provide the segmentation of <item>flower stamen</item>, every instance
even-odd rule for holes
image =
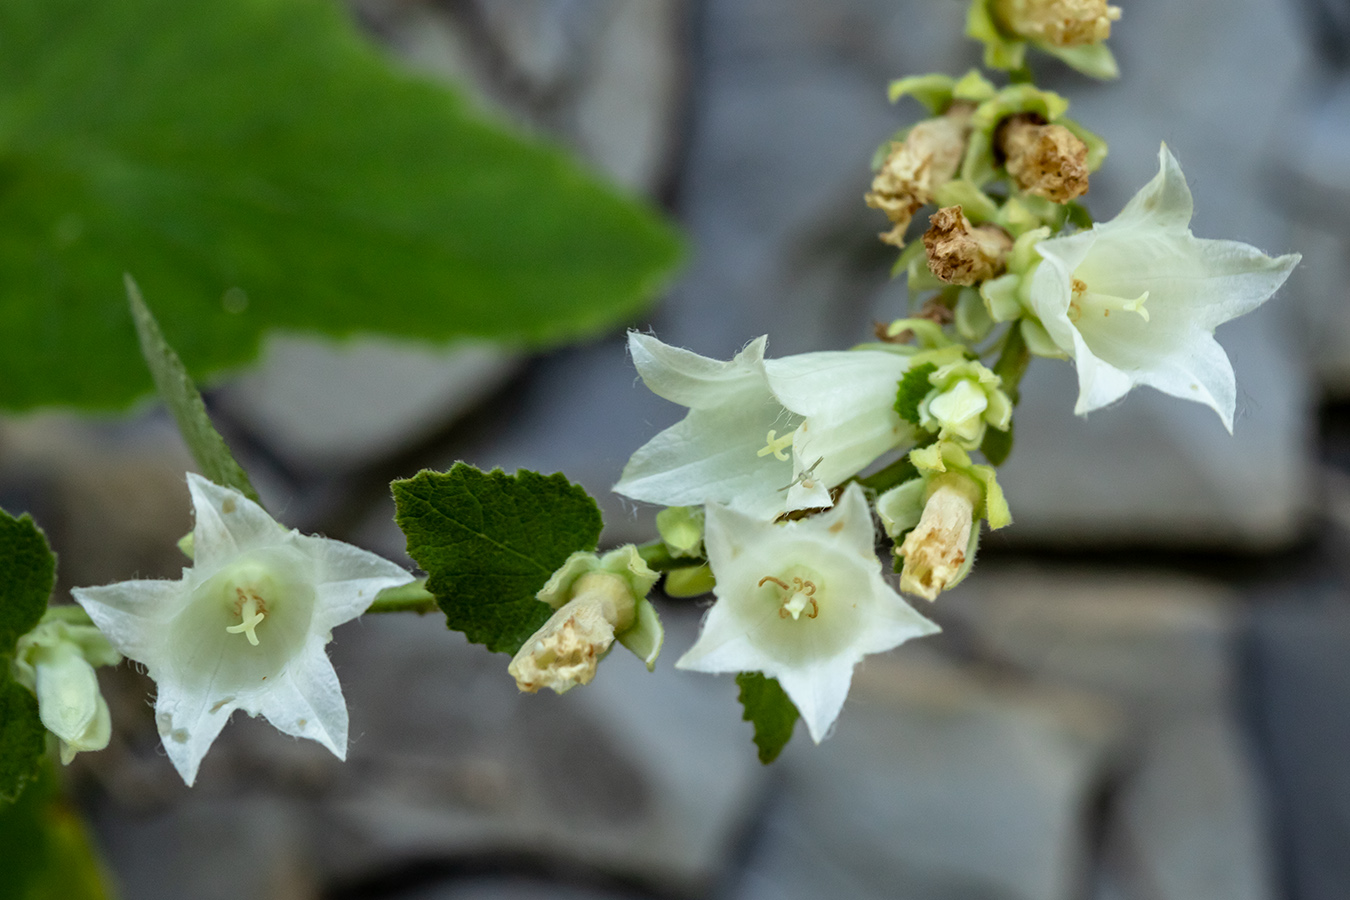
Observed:
[[[256,628],[265,619],[265,605],[260,597],[255,593],[247,593],[241,588],[236,588],[236,593],[239,600],[239,613],[241,620],[240,624],[225,627],[227,632],[233,634],[244,634],[252,646],[259,646],[259,640],[256,634]]]
[[[767,432],[766,439],[766,445],[758,450],[757,456],[762,458],[772,453],[779,461],[787,461],[790,457],[785,450],[793,444],[793,432],[789,432],[781,437],[777,436],[776,429],[772,429]]]
[[[757,583],[762,588],[766,583],[771,582],[780,588],[786,595],[778,612],[779,617],[786,619],[790,615],[794,621],[798,620],[809,605],[810,611],[806,613],[808,619],[816,619],[819,613],[819,605],[814,598],[817,588],[813,582],[799,577],[793,577],[791,585],[779,578],[772,576],[766,576]]]

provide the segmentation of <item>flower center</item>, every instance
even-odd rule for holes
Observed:
[[[1143,307],[1149,296],[1149,292],[1145,290],[1138,298],[1130,299],[1102,293],[1092,292],[1084,281],[1074,278],[1072,282],[1072,295],[1067,314],[1071,322],[1078,322],[1085,313],[1099,314],[1103,317],[1109,317],[1112,311],[1119,310],[1138,314],[1147,323],[1150,318],[1148,311]]]
[[[793,443],[793,432],[789,432],[781,437],[777,436],[776,429],[772,429],[767,432],[766,439],[766,445],[757,451],[757,457],[764,457],[771,454],[781,461],[785,461],[790,458],[786,450]]]
[[[264,620],[266,613],[266,604],[262,597],[253,589],[246,590],[241,587],[235,587],[237,597],[236,610],[241,620],[239,624],[225,627],[228,634],[244,634],[252,646],[259,646],[256,628]]]
[[[806,613],[807,619],[815,619],[819,613],[819,606],[814,596],[818,588],[813,581],[799,577],[793,577],[790,583],[774,576],[766,576],[757,583],[760,588],[767,583],[773,583],[780,591],[780,606],[778,616],[785,619],[790,616],[794,621],[798,620],[804,611],[809,607],[810,611]]]

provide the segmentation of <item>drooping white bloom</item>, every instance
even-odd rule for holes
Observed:
[[[729,362],[716,361],[666,344],[649,335],[631,332],[628,345],[638,372],[652,392],[691,410],[680,422],[656,435],[632,456],[613,490],[629,497],[666,506],[697,506],[715,502],[758,518],[771,518],[787,510],[830,506],[829,489],[860,471],[882,454],[913,439],[913,430],[893,410],[899,380],[910,365],[906,355],[877,350],[808,353],[776,360],[765,360],[766,337],[757,338]]]
[[[778,524],[751,518],[720,505],[708,505],[705,544],[716,581],[716,602],[705,619],[698,641],[677,663],[677,668],[716,673],[756,671],[777,679],[800,712],[814,741],[822,740],[837,717],[847,695],[854,667],[865,655],[888,650],[909,639],[937,632],[938,627],[915,611],[885,581],[874,547],[873,524],[861,487],[851,483],[833,510],[810,518]]]
[[[74,624],[50,616],[17,641],[12,668],[17,681],[32,690],[38,698],[40,718],[44,726],[58,738],[62,764],[69,764],[77,753],[105,749],[111,738],[111,720],[108,706],[99,689],[95,666],[116,665],[122,659],[101,632],[93,626]]]
[[[1212,333],[1217,326],[1256,308],[1273,294],[1301,258],[1296,253],[1272,259],[1246,243],[1195,238],[1188,227],[1193,211],[1192,197],[1178,163],[1165,145],[1160,147],[1160,173],[1139,191],[1115,219],[1074,235],[1041,241],[1036,247],[1044,261],[1032,275],[1027,302],[1057,347],[1074,357],[1081,388],[1074,412],[1084,414],[1112,403],[1139,384],[1213,407],[1231,433],[1236,394],[1233,367]]]
[[[193,784],[201,760],[234,710],[263,716],[283,733],[318,741],[340,758],[345,758],[349,718],[337,678],[324,650],[333,628],[362,614],[381,590],[411,582],[412,576],[395,564],[348,544],[284,529],[259,506],[238,493],[189,472],[188,480],[196,517],[193,539],[195,564],[177,581],[141,580],[73,590],[76,599],[119,652],[144,664],[157,684],[156,722],[168,756],[187,784]]]

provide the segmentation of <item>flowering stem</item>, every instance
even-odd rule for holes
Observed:
[[[908,451],[896,460],[879,470],[865,477],[856,477],[850,480],[855,481],[865,488],[879,493],[896,486],[918,475],[918,470],[911,461]],[[937,435],[932,435],[913,446],[910,451],[929,446],[937,441]]]
[[[422,578],[408,584],[386,589],[381,592],[365,612],[375,613],[415,612],[421,615],[438,611],[439,607],[434,596],[425,589],[426,578]]]
[[[701,557],[678,557],[672,556],[662,540],[654,540],[637,547],[638,554],[651,569],[658,572],[666,572],[677,569],[693,567],[703,564],[705,560]]]

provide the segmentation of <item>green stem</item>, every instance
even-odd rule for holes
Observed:
[[[420,615],[435,612],[439,609],[435,597],[425,589],[426,579],[419,579],[409,584],[382,590],[366,612],[370,613],[414,612]]]
[[[918,471],[910,460],[909,453],[916,449],[920,449],[929,446],[938,440],[937,435],[930,435],[923,440],[917,443],[896,460],[874,473],[865,477],[856,477],[852,479],[866,489],[880,493],[898,485],[918,475]]]
[[[673,557],[662,540],[657,539],[637,546],[638,554],[652,570],[659,572],[667,572],[677,569],[694,567],[703,564],[705,560],[701,557]]]

